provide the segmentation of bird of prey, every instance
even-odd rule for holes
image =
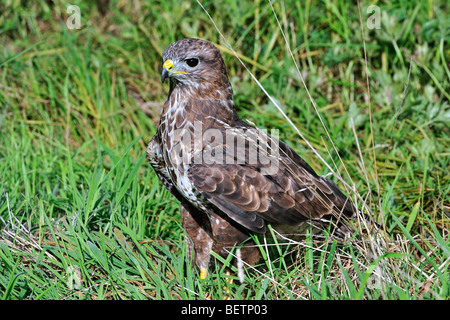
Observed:
[[[346,233],[348,229],[343,221],[355,217],[357,210],[350,200],[341,192],[333,181],[319,175],[289,146],[266,132],[246,123],[238,116],[233,101],[233,91],[228,78],[224,62],[219,51],[212,43],[198,39],[182,39],[168,46],[163,53],[162,81],[170,79],[170,89],[161,114],[160,124],[147,149],[147,156],[158,177],[171,194],[181,202],[180,212],[188,250],[200,271],[200,278],[204,279],[208,273],[211,250],[226,258],[233,246],[240,246],[242,260],[250,264],[256,263],[259,258],[259,250],[249,238],[250,234],[265,234],[267,222],[282,234],[300,232],[305,225],[319,226],[334,221],[335,230]]]

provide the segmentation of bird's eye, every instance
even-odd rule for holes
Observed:
[[[199,61],[199,59],[195,58],[189,58],[185,60],[186,64],[190,67],[194,67],[198,65]]]

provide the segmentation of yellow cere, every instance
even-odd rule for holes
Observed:
[[[163,68],[165,68],[170,71],[171,70],[173,66],[173,62],[169,59],[165,61],[163,65]]]

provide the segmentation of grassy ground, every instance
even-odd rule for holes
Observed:
[[[207,15],[195,1],[124,1],[72,2],[80,6],[82,29],[67,30],[65,1],[2,1],[0,11],[0,299],[202,299],[207,295],[217,300],[226,297],[243,299],[449,299],[449,213],[450,87],[449,6],[446,1],[376,2],[380,10],[380,29],[368,29],[367,1],[360,3],[370,85],[368,92],[364,48],[358,6],[346,1],[278,1],[273,4],[281,30],[268,1],[203,3],[239,56],[311,144],[357,193],[347,190],[362,209],[382,225],[376,237],[370,236],[363,250],[335,242],[307,240],[303,243],[260,246],[265,261],[254,268],[245,268],[245,282],[229,284],[219,266],[202,282],[186,257],[177,203],[164,189],[144,158],[146,145],[154,133],[167,88],[160,83],[161,53],[167,45],[182,37],[199,37],[220,45],[234,89],[238,114],[264,128],[280,129],[280,137],[296,149],[321,175],[329,172],[261,90],[223,42]],[[315,112],[290,55],[281,31],[285,34],[326,129]]]

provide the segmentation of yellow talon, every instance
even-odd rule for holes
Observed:
[[[206,268],[200,268],[200,279],[202,280],[206,279],[206,278],[208,274],[208,269]]]

